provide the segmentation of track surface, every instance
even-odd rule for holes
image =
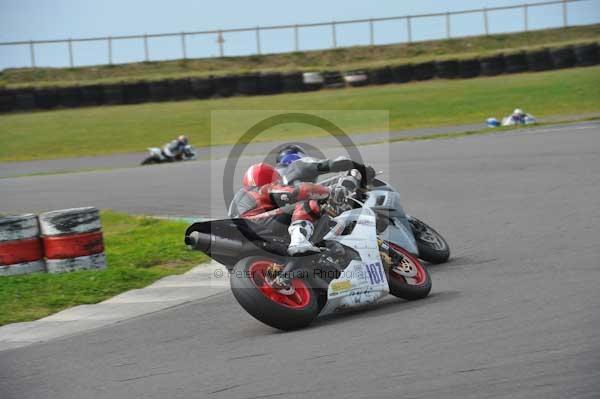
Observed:
[[[600,392],[600,289],[600,249],[600,124],[589,123],[524,132],[443,140],[360,147],[364,158],[379,168],[394,171],[389,179],[400,188],[407,211],[428,221],[447,237],[453,250],[453,260],[447,265],[431,266],[433,289],[429,299],[409,303],[391,298],[368,310],[321,319],[308,329],[282,334],[259,323],[243,312],[230,292],[88,333],[0,354],[0,396],[4,399],[20,398],[272,398],[354,397],[375,398],[513,398],[593,398]],[[66,175],[0,180],[2,211],[30,210],[89,204],[128,211],[158,214],[223,214],[220,185],[222,161],[207,167],[201,162],[168,166]],[[243,158],[240,168],[256,159]],[[389,166],[380,160],[390,153]]]

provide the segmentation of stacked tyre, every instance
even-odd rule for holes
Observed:
[[[593,43],[589,44],[579,45],[574,47],[574,51],[576,59],[576,66],[590,66],[597,65],[600,61],[600,51],[597,43]]]
[[[106,267],[102,232],[98,209],[91,207],[84,207],[43,213],[39,217],[43,245],[46,258],[46,265],[49,273],[58,273],[89,269],[102,269]]]
[[[45,267],[44,256],[41,243],[39,236],[40,231],[36,215],[30,214],[25,215],[5,217],[0,218],[0,276],[22,274],[45,271]]]

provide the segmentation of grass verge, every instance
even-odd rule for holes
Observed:
[[[0,277],[0,325],[38,319],[72,306],[96,303],[128,290],[143,287],[165,276],[182,273],[207,259],[204,255],[196,251],[189,251],[184,247],[182,239],[186,224],[182,222],[135,216],[109,211],[102,211],[101,216],[103,227],[108,269],[101,271],[82,271],[64,274],[34,274],[18,276]]]
[[[503,34],[399,44],[371,46],[357,46],[346,48],[278,54],[152,62],[133,63],[120,65],[67,68],[28,68],[10,69],[0,72],[0,86],[17,87],[63,86],[67,85],[101,83],[142,80],[155,80],[196,76],[235,74],[260,71],[325,70],[329,69],[347,70],[398,64],[422,62],[437,59],[477,57],[502,52],[511,52],[550,45],[553,47],[600,40],[600,24],[534,31],[519,33]]]
[[[248,126],[248,122],[236,117],[211,132],[210,112],[216,110],[389,110],[391,131],[482,122],[489,116],[502,117],[517,107],[523,108],[537,117],[591,113],[600,111],[600,66],[536,73],[530,73],[466,80],[435,80],[427,82],[268,96],[235,98],[76,109],[0,116],[0,161],[17,161],[97,155],[143,151],[146,147],[160,145],[181,133],[187,133],[195,146],[232,144],[240,134],[241,126]],[[293,139],[326,135],[322,131],[299,124],[288,124],[266,131],[257,138],[261,141]],[[361,118],[360,113],[347,113],[340,126],[351,126],[348,133],[364,133],[377,129],[373,121]]]

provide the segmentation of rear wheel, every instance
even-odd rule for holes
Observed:
[[[279,259],[253,256],[241,260],[234,266],[231,276],[231,286],[233,294],[240,305],[251,315],[260,321],[275,328],[283,330],[293,330],[307,326],[318,315],[320,308],[318,301],[318,296],[311,281],[309,272],[295,272],[295,276],[303,276],[303,278],[293,277],[289,289],[281,290],[273,287],[266,270],[274,264],[280,264]]]
[[[395,296],[407,300],[415,300],[427,297],[431,289],[431,279],[429,274],[425,267],[420,263],[418,259],[402,248],[393,244],[388,242],[387,244],[394,250],[401,255],[400,259],[390,266],[388,272],[388,277],[390,293]]]
[[[450,253],[449,246],[443,237],[435,230],[424,222],[414,217],[410,217],[409,220],[417,245],[419,253],[419,258],[425,261],[436,264],[443,263],[449,259]]]

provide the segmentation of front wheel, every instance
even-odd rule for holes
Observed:
[[[320,310],[318,298],[315,290],[312,286],[309,273],[294,273],[298,276],[303,276],[307,278],[294,277],[291,281],[290,289],[278,290],[272,286],[267,274],[267,269],[273,265],[280,263],[277,259],[253,256],[240,260],[233,268],[230,279],[233,294],[237,301],[248,313],[258,320],[272,327],[283,330],[293,330],[307,326],[316,318]]]
[[[406,300],[415,300],[427,297],[432,287],[430,275],[426,269],[419,261],[419,260],[404,249],[398,246],[388,242],[387,244],[400,256],[393,257],[394,261],[390,266],[388,270],[388,278],[390,294]]]
[[[435,264],[445,263],[449,259],[450,253],[449,245],[443,237],[443,236],[424,222],[414,217],[410,217],[409,222],[414,235],[419,253],[419,258],[425,261]]]

